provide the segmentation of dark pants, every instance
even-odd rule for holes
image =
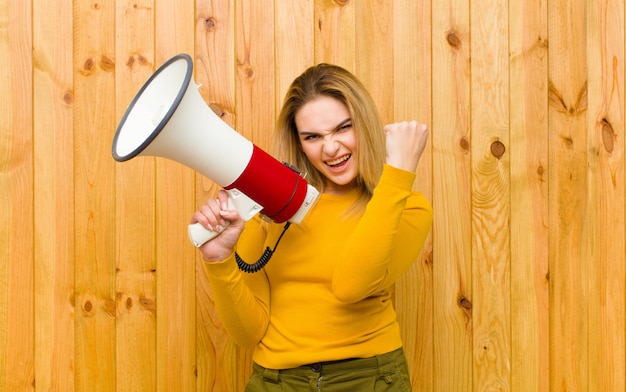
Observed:
[[[301,366],[296,368],[282,370],[266,369],[254,363],[253,373],[246,387],[245,392],[304,392],[308,391],[315,392],[357,392],[361,391],[376,392],[411,392],[411,388],[406,359],[402,348],[388,353],[370,358],[318,363]]]

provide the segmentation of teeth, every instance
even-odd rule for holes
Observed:
[[[339,164],[347,160],[351,157],[351,155],[347,155],[332,161],[327,161],[326,163],[330,166],[334,166]]]

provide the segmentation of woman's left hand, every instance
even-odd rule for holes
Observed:
[[[427,126],[416,121],[405,121],[386,125],[384,129],[386,136],[386,163],[392,166],[405,170],[413,172],[415,171],[420,158],[426,146],[429,134],[429,131]]]

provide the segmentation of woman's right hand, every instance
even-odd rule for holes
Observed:
[[[217,195],[217,199],[210,199],[193,214],[191,224],[198,223],[209,230],[219,232],[219,234],[215,237],[199,247],[205,261],[210,262],[214,262],[221,261],[229,257],[234,251],[235,246],[244,228],[245,223],[236,209],[228,210],[228,196],[225,191],[220,190]]]

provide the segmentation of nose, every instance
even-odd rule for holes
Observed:
[[[339,149],[339,144],[337,140],[335,140],[334,135],[330,134],[329,135],[325,135],[323,138],[323,151],[327,154],[332,156],[332,155],[336,154]]]

